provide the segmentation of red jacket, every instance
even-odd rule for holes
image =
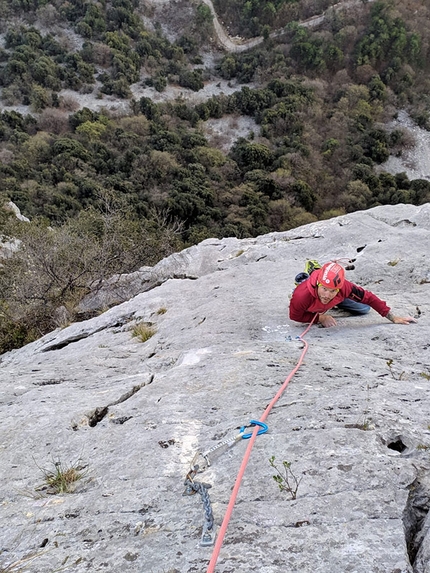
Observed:
[[[323,304],[319,299],[317,293],[317,283],[318,271],[314,271],[309,278],[297,286],[293,292],[290,302],[289,313],[290,319],[299,322],[307,323],[311,322],[315,314],[323,313],[340,303],[347,298],[368,305],[384,317],[389,313],[390,309],[385,302],[380,299],[374,294],[351,282],[345,280],[342,287],[334,298],[327,304]],[[318,315],[314,321],[318,323]]]

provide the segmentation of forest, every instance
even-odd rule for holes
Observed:
[[[4,40],[0,55],[0,202],[14,201],[31,223],[20,222],[8,210],[0,211],[0,235],[13,246],[0,266],[0,353],[23,344],[68,321],[79,320],[78,303],[111,275],[131,272],[144,265],[152,265],[170,253],[210,237],[251,237],[378,205],[402,203],[420,204],[430,201],[430,182],[423,179],[409,181],[405,173],[392,175],[377,169],[391,154],[398,155],[412,143],[406,131],[386,129],[387,123],[403,108],[423,129],[430,129],[429,100],[430,31],[426,25],[430,12],[422,0],[361,3],[349,10],[328,12],[323,24],[315,28],[301,26],[297,21],[314,15],[314,4],[300,0],[269,2],[227,0],[214,5],[234,32],[245,37],[261,34],[265,40],[257,47],[238,53],[220,53],[212,70],[203,65],[202,46],[212,31],[212,15],[205,4],[193,4],[193,18],[174,42],[168,39],[157,21],[151,30],[144,22],[145,7],[137,0],[90,1],[0,0],[1,32]],[[180,98],[157,103],[147,97],[133,99],[130,87],[139,81],[161,93],[173,84],[198,92],[208,81],[233,81],[239,88],[229,95],[217,95],[197,104]],[[244,116],[252,118],[256,127],[247,137],[238,137],[228,151],[210,142],[205,127],[207,120]],[[61,93],[65,88],[85,95],[97,87],[101,100],[106,94],[131,101],[129,116],[84,108],[72,109]],[[79,49],[71,50],[46,29],[53,20],[65,23],[81,41]],[[12,106],[28,106],[28,114],[16,110]],[[273,37],[271,32],[282,27],[282,33]],[[319,10],[329,8],[328,2],[318,5]]]

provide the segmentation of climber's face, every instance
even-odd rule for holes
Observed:
[[[324,304],[328,304],[337,294],[339,291],[339,289],[331,289],[326,287],[322,285],[318,285],[317,291],[319,300]]]

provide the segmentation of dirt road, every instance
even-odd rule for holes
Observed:
[[[265,39],[261,36],[247,40],[237,37],[232,37],[227,34],[216,13],[213,4],[211,0],[201,0],[210,8],[213,18],[213,24],[220,45],[228,52],[236,53],[248,50],[258,45]],[[300,25],[309,28],[317,26],[323,22],[326,16],[330,11],[348,8],[361,3],[361,0],[341,0],[329,8],[323,13],[299,22]],[[273,38],[281,36],[286,31],[287,27],[284,27],[272,32],[269,36]],[[367,0],[370,2],[376,1],[374,0]]]

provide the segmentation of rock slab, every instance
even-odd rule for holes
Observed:
[[[270,430],[256,439],[216,566],[216,572],[385,573],[430,572],[429,506],[430,394],[430,268],[429,264],[430,204],[385,206],[251,239],[212,239],[163,260],[155,268],[143,270],[137,295],[135,276],[132,281],[133,297],[95,318],[52,332],[36,342],[0,357],[1,464],[0,469],[0,570],[38,573],[99,571],[133,573],[186,573],[206,571],[214,547],[200,545],[206,518],[201,495],[185,495],[184,481],[196,452],[209,452],[210,465],[193,478],[212,486],[208,491],[216,529],[221,525],[248,441],[235,439],[241,427],[259,418],[299,359],[303,344],[296,338],[306,327],[288,320],[288,297],[306,258],[356,260],[347,277],[385,299],[396,314],[416,315],[416,325],[394,325],[374,312],[357,318],[335,310],[338,326],[327,330],[312,326],[306,337],[309,347],[303,364],[266,420]],[[83,474],[72,493],[52,493],[45,482],[46,472],[77,467]],[[273,455],[280,470],[286,460],[299,482],[296,499],[278,487],[269,460]],[[151,326],[156,333],[143,343],[132,333],[141,322]]]

